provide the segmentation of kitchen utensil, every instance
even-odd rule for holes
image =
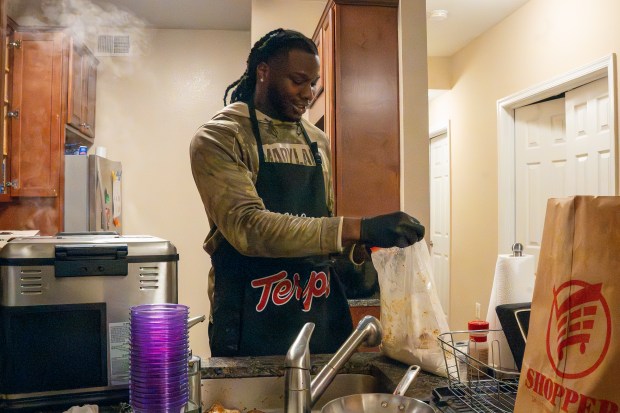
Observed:
[[[196,356],[191,356],[189,362],[188,378],[189,384],[189,401],[193,403],[196,407],[201,406],[201,386],[200,367],[201,361],[200,357]],[[188,409],[188,413],[192,411]]]
[[[472,357],[463,346],[463,343],[469,343],[470,335],[480,333],[480,330],[465,330],[461,331],[451,331],[437,336],[444,354],[445,366],[448,378],[448,387],[437,387],[433,392],[433,400],[435,405],[440,411],[461,412],[496,412],[513,413],[515,405],[515,401],[520,375],[518,371],[500,370],[488,365],[486,361],[479,360]]]
[[[397,386],[393,394],[388,394],[374,393],[350,395],[333,400],[329,402],[322,408],[321,413],[375,413],[379,412],[394,413],[435,413],[436,411],[433,407],[417,399],[404,396],[403,395],[419,373],[420,367],[415,365],[408,368],[406,373]]]

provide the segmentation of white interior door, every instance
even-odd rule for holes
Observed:
[[[615,169],[611,163],[612,137],[610,125],[610,107],[607,77],[587,84],[566,93],[566,128],[568,156],[572,179],[568,180],[568,194],[573,195],[614,195],[614,189],[613,185]]]
[[[524,244],[525,252],[534,255],[538,258],[548,198],[576,195],[613,195],[615,167],[612,161],[612,135],[610,125],[610,107],[607,78],[603,78],[567,92],[564,98],[533,104],[515,110],[515,157],[516,241]]]
[[[525,254],[533,254],[537,259],[540,249],[547,199],[551,197],[562,197],[566,195],[567,157],[565,125],[565,99],[561,98],[516,109],[515,116],[516,220],[516,242],[523,243]]]
[[[450,194],[450,148],[448,134],[445,132],[432,138],[430,145],[430,202],[431,252],[434,280],[443,310],[447,315],[449,314],[450,292],[450,207],[451,203]]]

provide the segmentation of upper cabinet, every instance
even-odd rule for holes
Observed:
[[[385,213],[400,209],[400,155],[398,31],[398,0],[371,1],[357,0],[329,0],[313,37],[319,48],[322,70],[322,83],[308,113],[310,120],[324,130],[331,140],[337,215],[352,216],[364,216]]]
[[[63,152],[64,124],[62,115],[63,111],[63,74],[66,64],[63,55],[68,43],[64,32],[32,31],[18,31],[14,35],[15,47],[13,51],[13,74],[11,111],[15,113],[11,120],[11,181],[13,185],[11,189],[11,197],[56,197],[60,192],[60,175],[61,157]]]
[[[86,47],[78,43],[62,28],[30,27],[21,27],[9,19],[6,47],[3,52],[5,81],[3,128],[3,190],[0,196],[0,220],[0,227],[15,229],[39,229],[42,235],[51,235],[63,230],[64,180],[64,162],[65,148],[72,145],[93,145],[95,134],[95,97],[98,62]]]
[[[2,158],[0,174],[0,202],[4,202],[10,199],[9,189],[11,185],[10,181],[10,161],[9,157],[10,145],[9,117],[10,105],[10,97],[8,85],[11,81],[11,73],[9,65],[9,43],[12,41],[10,32],[11,28],[7,26],[6,8],[3,0],[0,4],[0,25],[7,29],[0,31],[0,66],[1,70],[0,79],[0,97],[2,97],[2,116],[0,116],[0,131],[1,135],[0,140],[2,143]]]
[[[95,111],[96,91],[97,69],[98,61],[86,46],[73,42],[72,46],[70,50],[70,55],[68,103],[68,118],[67,123],[80,132],[90,138],[94,139],[95,131]]]

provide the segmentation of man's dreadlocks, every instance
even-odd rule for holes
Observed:
[[[256,42],[252,48],[248,57],[246,69],[242,76],[227,87],[224,97],[224,105],[227,104],[226,100],[229,92],[232,88],[230,103],[239,101],[248,103],[253,98],[256,81],[256,70],[259,63],[265,62],[274,57],[294,49],[299,49],[317,55],[318,51],[316,46],[313,41],[301,33],[293,30],[287,30],[280,28],[268,33]]]

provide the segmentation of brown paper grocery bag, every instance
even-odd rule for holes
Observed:
[[[620,197],[602,197],[579,196],[563,199],[552,199],[548,201],[525,354],[522,367],[515,409],[516,413],[559,412],[588,412],[605,413],[618,412],[620,401]]]

